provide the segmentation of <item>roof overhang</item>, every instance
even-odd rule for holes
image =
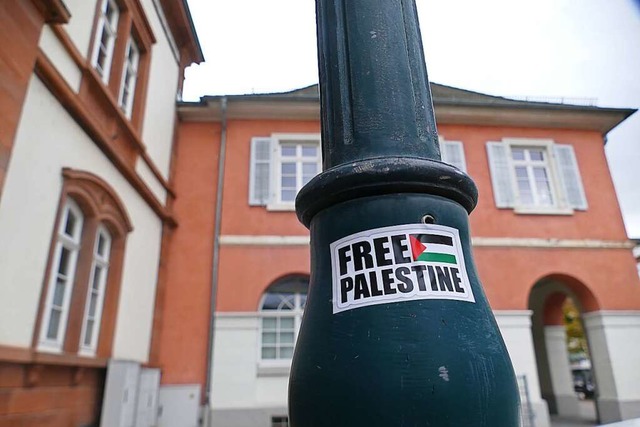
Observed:
[[[436,118],[438,125],[450,124],[482,126],[501,126],[535,128],[557,128],[596,131],[604,135],[634,113],[636,109],[608,108],[555,104],[518,102],[511,105],[503,105],[481,102],[472,102],[433,99]],[[317,96],[295,96],[279,94],[241,95],[203,97],[199,102],[183,102],[178,105],[179,118],[183,121],[220,121],[222,117],[222,101],[225,97],[227,101],[226,115],[227,119],[300,120],[320,120],[320,104]]]
[[[317,98],[283,99],[269,99],[259,96],[244,96],[227,96],[226,119],[243,119],[248,120],[252,119],[281,120],[320,120],[320,105]],[[222,97],[203,97],[200,102],[192,103],[184,102],[178,104],[178,114],[182,121],[218,121],[222,119]]]
[[[481,105],[473,105],[462,103],[436,102],[434,106],[437,124],[457,124],[487,126],[503,126],[533,128],[557,128],[596,131],[605,135],[628,117],[635,113],[636,109],[623,109],[556,105],[552,104],[545,106],[540,104],[511,106]]]
[[[186,0],[160,0],[161,5],[168,24],[180,51],[186,64],[204,62],[204,57],[189,8]]]
[[[69,11],[62,0],[34,0],[33,2],[37,8],[43,15],[46,23],[51,24],[64,24],[68,23],[71,16]]]

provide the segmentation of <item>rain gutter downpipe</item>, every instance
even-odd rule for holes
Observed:
[[[210,411],[213,361],[213,348],[215,333],[215,320],[216,310],[219,268],[220,238],[223,191],[227,136],[227,97],[223,96],[220,101],[221,111],[220,148],[219,154],[218,171],[216,192],[215,216],[213,242],[213,252],[211,282],[210,316],[207,359],[205,399],[205,411]],[[207,412],[206,418],[208,421],[209,417]]]

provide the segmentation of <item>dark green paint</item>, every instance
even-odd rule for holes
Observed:
[[[311,283],[290,377],[290,422],[293,427],[378,427],[405,426],[514,427],[518,425],[518,396],[513,369],[493,316],[477,276],[469,243],[468,215],[461,205],[441,197],[418,194],[400,194],[358,199],[333,206],[316,215],[311,224],[312,255]],[[329,244],[347,235],[384,226],[418,223],[425,212],[433,215],[439,224],[459,229],[468,274],[476,303],[447,300],[419,300],[369,306],[332,314],[331,260]],[[442,378],[445,369],[449,380]]]
[[[308,298],[292,366],[289,391],[290,425],[294,427],[412,427],[416,426],[518,427],[518,394],[514,373],[503,341],[479,281],[471,253],[468,218],[477,201],[477,189],[468,175],[440,162],[437,133],[422,50],[414,0],[317,0],[318,36],[324,171],[300,191],[295,204],[299,219],[311,229],[311,278]],[[369,306],[332,314],[332,270],[329,244],[357,232],[395,225],[418,224],[426,213],[434,217],[437,224],[458,228],[475,303],[440,299],[407,301]]]

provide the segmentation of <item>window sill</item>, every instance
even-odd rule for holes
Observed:
[[[295,203],[274,203],[270,204],[267,204],[266,207],[267,211],[295,211]]]
[[[546,207],[526,206],[514,207],[514,213],[521,215],[573,215],[574,211],[572,208],[564,207],[565,208],[553,207]]]
[[[44,341],[40,341],[37,346],[37,351],[42,353],[55,354],[62,354],[62,344],[54,343],[56,342]]]
[[[78,352],[78,356],[82,357],[86,357],[95,358],[96,356],[96,351],[91,349],[81,347]]]
[[[13,347],[0,345],[0,358],[6,361],[17,363],[35,363],[79,367],[77,366],[103,368],[107,366],[108,362],[108,358],[96,357],[92,358],[59,352],[58,353],[48,352],[40,348],[36,350],[25,348]]]
[[[289,375],[291,366],[291,360],[287,360],[279,362],[259,362],[257,372],[258,377],[285,377]]]

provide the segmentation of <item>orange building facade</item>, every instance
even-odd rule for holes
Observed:
[[[640,417],[640,359],[640,283],[605,157],[604,145],[606,133],[634,112],[629,110],[515,101],[433,84],[432,89],[443,160],[466,171],[478,185],[480,202],[470,217],[475,264],[513,361],[516,373],[527,385],[527,410],[539,427],[549,425],[549,414],[577,415],[579,408],[572,381],[561,309],[567,297],[578,305],[589,342],[591,361],[597,384],[596,407],[601,422]],[[297,220],[292,199],[301,186],[321,170],[319,107],[317,85],[287,93],[202,98],[199,103],[179,103],[180,122],[176,158],[176,215],[181,225],[176,231],[167,258],[168,279],[164,311],[165,325],[160,357],[167,373],[162,381],[198,383],[204,388],[205,415],[217,426],[279,426],[286,421],[286,390],[291,357],[304,306],[309,275],[309,233]],[[212,349],[192,336],[210,334]],[[197,358],[197,364],[184,365],[186,354]]]
[[[166,277],[160,261],[177,223],[172,208],[174,199],[172,163],[176,123],[176,97],[180,96],[185,66],[204,60],[186,3],[179,0],[14,0],[0,3],[0,426],[149,426],[158,424],[159,380],[161,373],[155,350],[157,331],[156,297],[162,294]],[[191,416],[198,420],[198,401]]]

